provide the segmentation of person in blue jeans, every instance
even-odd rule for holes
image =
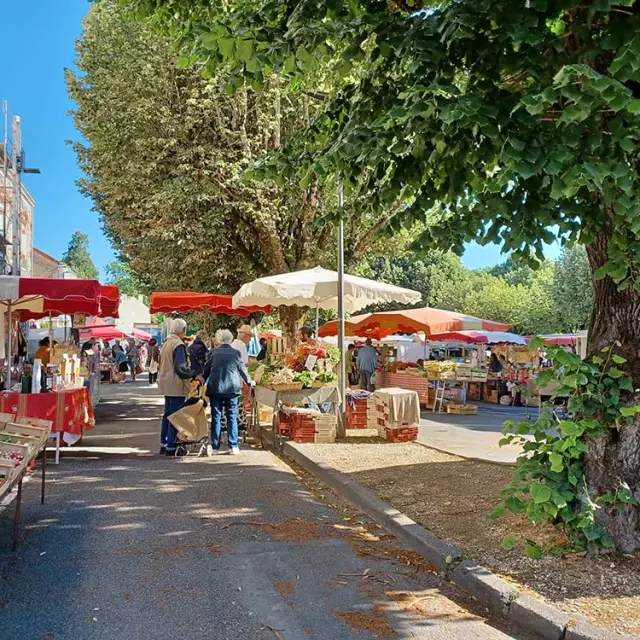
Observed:
[[[208,456],[220,453],[222,423],[222,411],[226,417],[228,435],[228,444],[231,454],[239,454],[238,439],[238,402],[242,392],[242,381],[252,386],[255,384],[251,379],[247,369],[242,360],[240,352],[232,347],[233,335],[229,330],[219,330],[216,334],[216,342],[220,346],[210,351],[204,370],[204,376],[207,383],[207,395],[210,401],[212,414],[211,437],[212,444],[208,448]]]
[[[169,416],[176,412],[184,403],[190,387],[190,382],[195,378],[202,379],[188,367],[187,351],[184,341],[187,330],[187,323],[182,319],[178,318],[173,321],[172,332],[165,341],[160,352],[158,374],[158,392],[165,397],[165,408],[162,420],[160,455],[175,456],[177,451],[176,440],[177,432],[169,420]]]

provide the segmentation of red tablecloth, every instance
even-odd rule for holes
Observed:
[[[86,387],[62,392],[50,392],[38,394],[22,394],[7,392],[0,393],[0,412],[17,414],[18,417],[28,417],[53,421],[53,431],[71,433],[81,435],[84,429],[95,427],[94,411],[90,397],[89,391]]]

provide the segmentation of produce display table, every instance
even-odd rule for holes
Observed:
[[[306,402],[319,405],[326,402],[339,403],[339,395],[338,388],[334,386],[287,391],[279,391],[260,386],[256,386],[253,390],[253,409],[252,413],[254,417],[258,415],[258,405],[264,405],[270,407],[274,412],[274,436],[278,443],[280,439],[279,416],[279,411],[282,404],[293,404]]]
[[[9,496],[13,488],[17,486],[15,513],[13,527],[12,551],[16,549],[18,540],[21,510],[23,481],[25,474],[35,465],[35,461],[41,451],[42,470],[41,483],[41,505],[45,500],[46,450],[46,442],[51,434],[50,428],[12,423],[0,423],[0,492],[0,503],[5,496]]]
[[[270,407],[275,411],[279,408],[280,404],[285,403],[294,404],[304,402],[319,404],[326,402],[338,403],[339,399],[338,387],[332,386],[297,390],[291,391],[278,391],[259,386],[254,387],[254,398],[257,404],[265,405]]]
[[[85,428],[89,429],[95,427],[95,419],[93,406],[88,388],[73,389],[57,392],[49,392],[37,394],[24,394],[12,392],[4,392],[0,394],[0,412],[26,417],[52,421],[52,437],[56,437],[56,465],[59,461],[60,433],[66,442],[73,443],[80,439]]]

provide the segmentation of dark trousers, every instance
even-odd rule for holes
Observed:
[[[162,420],[161,441],[161,446],[166,448],[167,450],[172,451],[176,449],[176,442],[177,432],[168,419],[168,417],[177,411],[185,401],[186,397],[175,397],[165,396],[165,408]]]
[[[222,418],[222,413],[224,410],[227,426],[228,445],[230,449],[238,447],[238,397],[210,396],[212,417],[211,434],[212,445],[214,450],[219,450],[221,442]]]
[[[149,384],[153,384],[157,382],[158,376],[158,372],[154,373],[149,372]]]
[[[374,372],[363,371],[365,370],[360,370],[360,389],[372,392],[374,391],[374,387],[371,382],[371,378]]]

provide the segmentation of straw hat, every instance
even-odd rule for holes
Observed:
[[[252,335],[253,331],[250,325],[246,324],[244,324],[239,327],[238,331],[238,335],[242,334],[243,333],[248,335]]]

